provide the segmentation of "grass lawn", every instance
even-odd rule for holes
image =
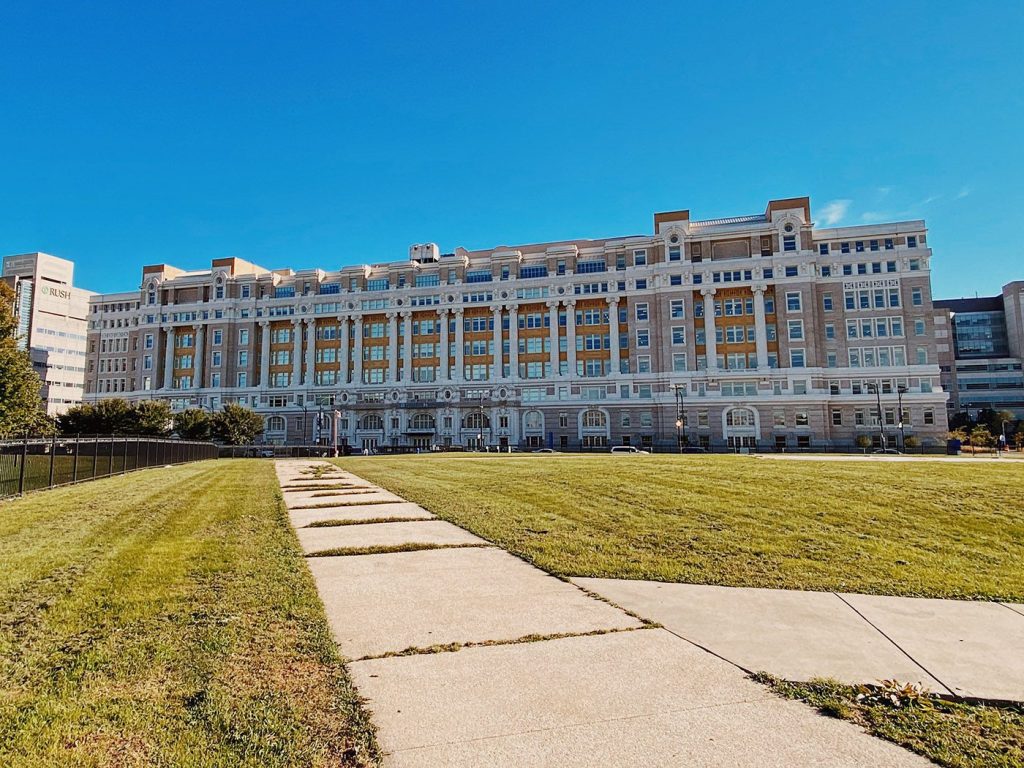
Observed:
[[[556,574],[914,596],[1024,600],[1024,474],[1019,463],[869,462],[770,461],[741,456],[477,455],[453,454],[438,456],[355,457],[336,460],[339,465],[440,515]]]
[[[373,731],[338,656],[312,580],[281,503],[271,461],[222,460],[140,472],[0,503],[0,762],[4,766],[353,766],[373,763],[378,758]]]
[[[826,680],[818,680],[807,683],[790,683],[761,674],[757,678],[781,696],[806,702],[825,714],[855,722],[872,734],[901,745],[949,768],[1017,768],[1024,764],[1024,710],[1018,707],[996,707],[949,702],[915,695],[905,696],[895,686],[875,692]]]

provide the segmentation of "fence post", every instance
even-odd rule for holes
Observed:
[[[136,447],[135,458],[135,464],[134,469],[137,470],[139,469],[139,463],[141,452],[141,446],[140,441],[138,437],[136,437],[135,442]]]
[[[51,440],[50,453],[50,460],[48,480],[47,488],[52,488],[54,483],[54,479],[55,461],[57,441],[56,437],[56,433],[54,433]]]
[[[98,451],[99,439],[97,436],[94,440],[94,451],[91,476],[91,479],[95,479],[97,475],[98,465]]]
[[[122,471],[122,475],[127,473],[127,462],[128,454],[129,438],[126,436],[124,439],[124,446]]]
[[[110,440],[109,452],[108,471],[106,475],[108,477],[112,475],[113,461],[114,448],[115,440],[113,435],[111,435]]]
[[[21,465],[19,469],[19,487],[18,491],[19,495],[24,493],[25,476],[28,453],[28,437],[26,436],[23,442],[21,461]]]
[[[72,483],[77,484],[78,466],[81,444],[81,438],[80,434],[76,438],[75,443],[73,463],[73,474]]]

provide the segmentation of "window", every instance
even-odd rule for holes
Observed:
[[[907,236],[907,248],[917,248],[917,236]]]
[[[925,409],[923,415],[923,420],[926,425],[932,425],[935,423],[934,416],[934,411],[931,409]]]
[[[928,352],[926,347],[917,347],[916,352],[916,363],[919,365],[928,365]]]
[[[825,333],[825,338],[829,340],[836,340],[836,334],[835,327],[834,323],[825,323],[824,327]]]
[[[796,235],[783,235],[783,251],[787,252],[791,252],[796,251]]]
[[[673,372],[687,372],[687,357],[686,353],[674,353],[672,357],[673,361]]]
[[[634,262],[634,266],[645,266],[647,263],[647,253],[645,249],[639,249],[633,251]]]
[[[885,238],[884,243],[885,250],[893,250],[894,246],[894,242],[893,238]]]
[[[685,345],[685,326],[673,326],[671,330],[672,336],[672,345]]]
[[[800,312],[802,309],[801,292],[787,292],[786,296],[787,312]]]
[[[786,277],[798,277],[798,266],[786,266],[784,273]]]
[[[829,255],[829,243],[820,243],[819,246],[819,255]]]
[[[809,422],[808,413],[804,411],[797,411],[795,415],[795,425],[798,427],[805,427],[809,426]]]
[[[670,246],[668,253],[668,259],[670,262],[681,261],[681,250],[680,246]]]
[[[237,374],[237,386],[240,388],[244,388],[248,386],[248,378],[246,372],[241,372]]]
[[[683,300],[672,300],[670,303],[670,319],[683,319],[685,316],[685,305]]]
[[[240,329],[239,332],[238,342],[240,346],[245,346],[249,344],[249,329]]]
[[[870,240],[869,246],[871,251],[878,251],[879,249],[879,244],[878,240]]]
[[[801,368],[805,367],[805,350],[802,348],[795,348],[790,350],[790,366],[794,368]]]
[[[584,412],[582,419],[582,427],[585,429],[598,429],[607,427],[607,420],[605,414],[600,411],[591,409]]]
[[[855,246],[855,248],[856,252],[860,253],[864,251],[864,245],[863,241],[856,241]]]
[[[923,306],[923,292],[921,288],[912,288],[912,306]]]
[[[636,333],[636,340],[637,347],[645,348],[650,346],[649,331],[645,329],[639,329]]]
[[[823,311],[830,312],[834,310],[833,293],[825,293],[822,296]]]
[[[212,343],[214,346],[218,346],[222,344],[223,338],[223,330],[219,329],[213,331],[212,338]]]
[[[646,303],[637,303],[635,306],[635,310],[636,320],[639,322],[645,322],[649,320],[649,305]]]
[[[832,426],[842,426],[843,422],[842,415],[842,411],[837,409],[833,409],[831,413],[832,421]]]

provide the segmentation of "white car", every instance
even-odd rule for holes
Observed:
[[[616,446],[611,448],[611,454],[648,455],[649,455],[649,451],[643,450],[633,446],[627,446]]]

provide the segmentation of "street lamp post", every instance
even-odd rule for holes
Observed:
[[[898,428],[900,433],[901,449],[905,454],[906,450],[906,439],[905,430],[904,411],[902,405],[902,396],[908,389],[902,385],[898,385],[897,388],[899,413]]]
[[[873,390],[876,395],[879,429],[880,447],[883,452],[886,450],[886,439],[884,429],[883,413],[882,410],[880,396],[880,389],[877,383],[868,384],[869,391]]]
[[[1007,438],[1006,427],[1009,422],[1005,419],[1001,421],[1001,433],[1002,439],[1000,455],[1006,450],[1008,446],[1008,442]]]
[[[484,417],[485,413],[484,404],[484,394],[481,390],[479,401],[479,421],[478,444],[478,449],[484,448]]]
[[[677,406],[677,417],[676,421],[677,433],[677,448],[680,454],[683,452],[683,439],[684,441],[683,429],[685,426],[685,413],[683,407],[683,384],[677,384],[675,387]]]

